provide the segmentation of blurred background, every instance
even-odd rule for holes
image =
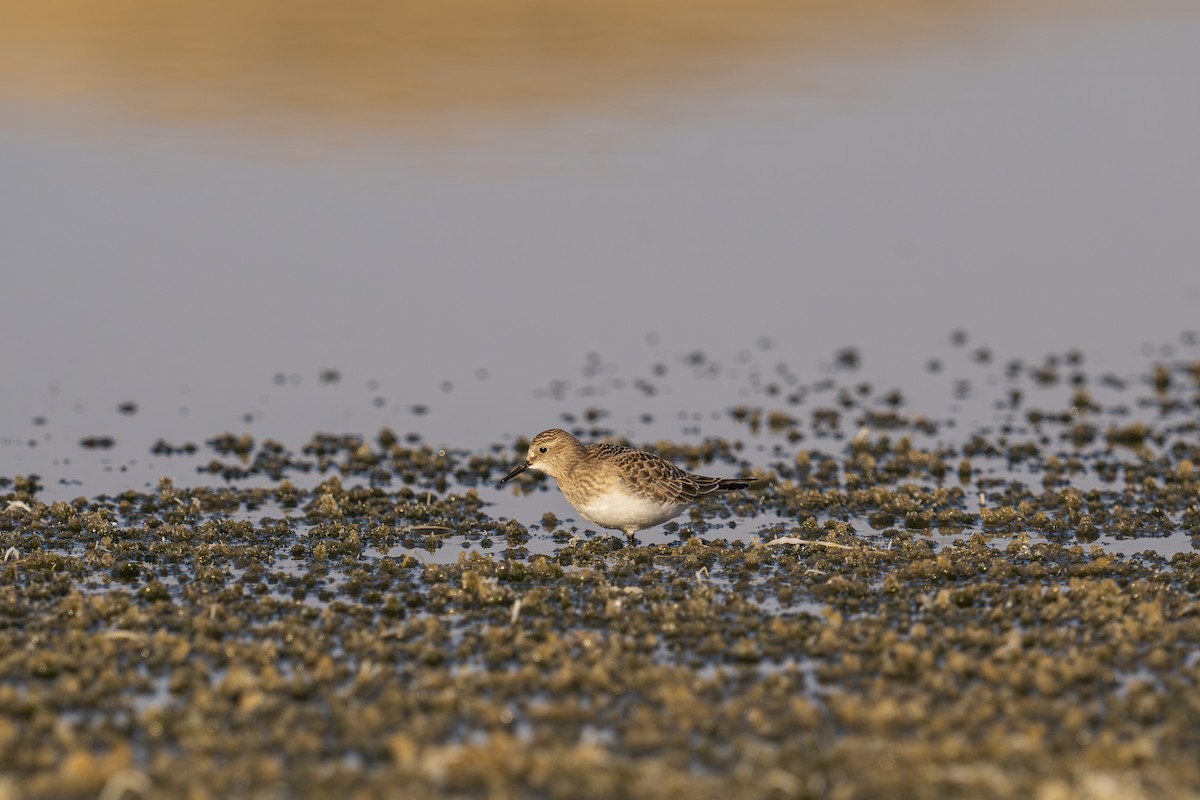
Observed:
[[[1189,2],[898,2],[442,0],[436,3],[152,0],[0,2],[0,328],[5,389],[0,395],[0,475],[40,473],[62,493],[151,482],[168,469],[148,455],[153,442],[198,440],[229,429],[297,444],[314,431],[412,431],[436,445],[479,449],[559,423],[561,415],[602,405],[615,432],[646,440],[703,433],[703,420],[743,400],[767,371],[815,381],[852,347],[865,374],[939,413],[953,398],[930,390],[929,359],[943,357],[953,334],[1002,358],[1032,359],[1076,348],[1101,370],[1135,370],[1147,354],[1185,344],[1200,319],[1200,102],[1200,8]]]

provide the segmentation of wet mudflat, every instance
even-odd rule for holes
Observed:
[[[761,491],[715,499],[634,543],[574,520],[545,478],[523,474],[513,495],[494,488],[525,442],[449,450],[426,446],[417,432],[314,436],[300,447],[228,433],[201,443],[158,443],[158,451],[196,459],[195,479],[72,500],[45,500],[44,477],[11,476],[0,490],[0,797],[402,796],[407,797],[1192,797],[1200,783],[1200,600],[1200,363],[1193,358],[1149,359],[1137,376],[1092,375],[1080,354],[985,368],[996,374],[986,419],[924,413],[898,393],[871,386],[848,351],[843,370],[817,387],[782,378],[722,413],[721,433],[692,444],[638,442],[690,468],[769,479]],[[586,438],[613,433],[596,413],[575,428]]]

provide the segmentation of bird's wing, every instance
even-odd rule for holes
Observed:
[[[589,445],[589,455],[618,464],[621,472],[631,476],[627,484],[632,491],[662,503],[687,503],[712,493],[746,488],[749,484],[732,479],[721,479],[690,473],[658,456],[623,446],[604,443]]]
[[[692,479],[695,477],[666,460],[652,454],[617,445],[601,443],[590,446],[591,454],[598,458],[611,462],[625,479],[627,487],[635,493],[664,504],[676,504],[690,502],[696,498],[698,490]]]

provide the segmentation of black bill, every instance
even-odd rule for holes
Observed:
[[[526,461],[517,466],[511,471],[500,481],[500,485],[502,485],[508,481],[526,470],[530,467],[530,463]]]

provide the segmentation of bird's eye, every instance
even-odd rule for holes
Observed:
[[[543,454],[547,452],[547,447],[544,447],[544,446],[539,448],[539,453]]]

